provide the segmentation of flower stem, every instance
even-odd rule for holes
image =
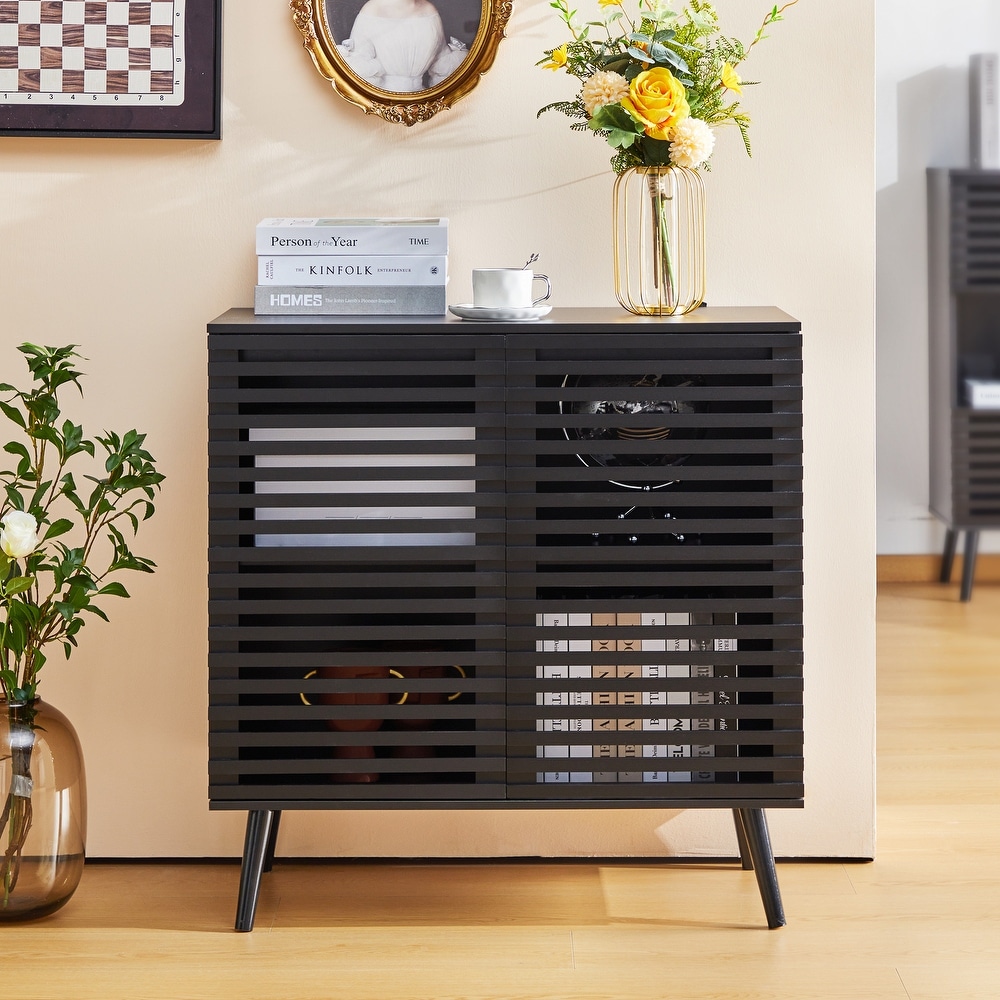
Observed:
[[[672,200],[664,189],[664,178],[654,170],[648,178],[655,235],[653,246],[653,269],[654,283],[660,291],[659,297],[663,305],[670,310],[674,308],[677,295],[677,282],[669,229],[670,212],[668,202]]]
[[[0,887],[2,894],[0,905],[7,907],[18,882],[22,855],[32,823],[33,813],[31,796],[33,783],[30,773],[32,754],[35,742],[34,721],[35,709],[29,705],[7,704],[8,732],[11,755],[11,785],[0,818],[0,837],[6,832],[6,845],[0,864]]]

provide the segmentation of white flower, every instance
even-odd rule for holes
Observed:
[[[592,116],[599,107],[616,104],[629,95],[629,85],[627,79],[615,72],[598,70],[584,83],[581,92],[581,98],[588,116]]]
[[[38,525],[36,519],[29,513],[18,511],[14,511],[5,515],[0,522],[4,526],[0,533],[0,548],[8,557],[16,559],[29,555],[37,546],[39,542],[37,531]]]
[[[711,156],[715,142],[715,137],[710,127],[702,120],[692,117],[688,117],[675,126],[671,135],[670,148],[670,161],[679,166],[694,169],[702,164]]]

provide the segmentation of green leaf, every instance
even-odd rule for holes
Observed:
[[[48,540],[59,536],[69,531],[74,527],[74,523],[68,519],[62,518],[50,524],[45,533],[43,540]]]
[[[72,622],[75,617],[81,609],[71,602],[65,601],[54,601],[53,605],[61,617],[67,622]]]
[[[125,598],[129,598],[130,596],[126,589],[121,583],[116,582],[112,582],[107,584],[98,591],[98,595],[111,595]]]
[[[643,149],[645,162],[654,165],[668,165],[670,162],[670,141],[653,139],[647,136],[643,138]]]
[[[4,451],[28,460],[30,464],[31,457],[26,446],[18,441],[13,441],[4,445]]]
[[[32,577],[22,576],[20,577],[15,577],[5,583],[3,589],[5,597],[10,597],[25,592],[31,588],[36,580]]]
[[[608,134],[607,141],[613,148],[622,149],[626,149],[631,147],[638,141],[638,136],[633,132],[627,132],[619,130],[611,130]]]
[[[23,428],[26,427],[25,419],[20,410],[8,403],[0,402],[0,412],[3,412],[9,419]]]
[[[589,124],[592,129],[629,131],[635,134],[641,132],[642,126],[630,115],[628,111],[619,104],[603,106],[595,110]]]
[[[626,51],[631,56],[638,61],[644,64],[651,64],[653,61],[652,57],[646,52],[631,45]]]

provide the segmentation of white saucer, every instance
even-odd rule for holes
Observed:
[[[449,306],[450,311],[464,320],[487,322],[518,322],[535,321],[547,315],[553,307],[549,305],[540,305],[521,307],[477,307],[471,304],[460,304]]]

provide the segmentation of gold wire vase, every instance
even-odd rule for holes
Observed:
[[[618,174],[614,187],[614,268],[616,297],[624,308],[637,315],[682,315],[699,307],[705,298],[705,190],[699,171],[677,166],[637,166]]]

